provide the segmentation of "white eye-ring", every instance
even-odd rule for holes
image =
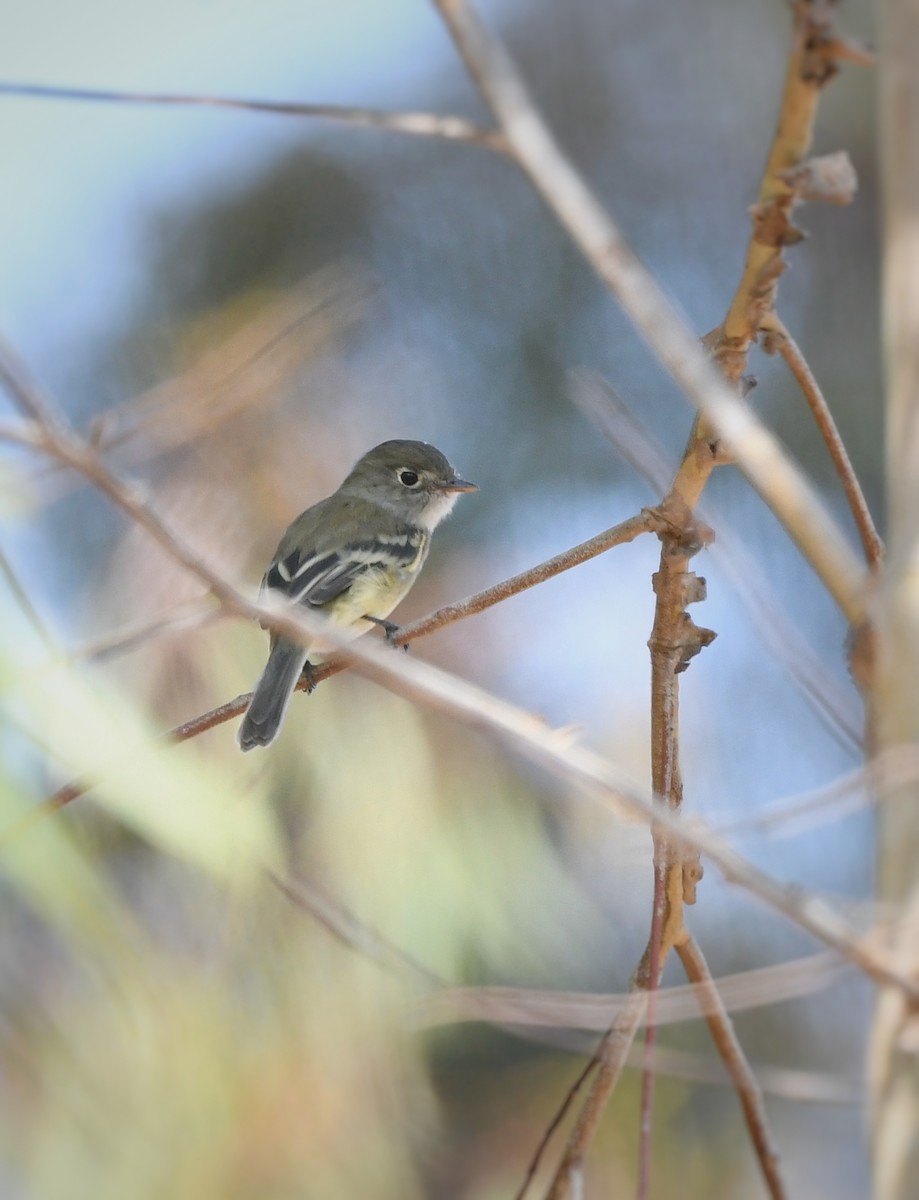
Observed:
[[[413,488],[417,487],[420,481],[420,475],[415,471],[407,468],[403,468],[398,470],[397,474],[400,481],[406,488]]]

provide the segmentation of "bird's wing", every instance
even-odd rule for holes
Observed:
[[[314,607],[322,606],[348,590],[366,572],[397,569],[409,570],[425,551],[428,537],[424,528],[405,526],[386,534],[349,541],[334,549],[299,546],[289,551],[283,544],[265,576],[263,586],[283,595],[291,601],[308,604]]]

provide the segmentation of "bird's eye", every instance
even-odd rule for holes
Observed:
[[[417,472],[409,469],[401,469],[398,473],[398,477],[401,483],[406,487],[413,488],[417,486],[420,478]]]

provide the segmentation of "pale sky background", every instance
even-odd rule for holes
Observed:
[[[0,99],[0,150],[7,182],[0,203],[0,234],[4,263],[0,285],[0,320],[7,335],[28,354],[89,332],[142,283],[132,265],[136,215],[188,190],[191,180],[201,192],[225,179],[253,173],[304,139],[302,120],[233,112],[83,104],[4,97]],[[430,5],[419,0],[339,0],[334,4],[271,0],[257,4],[236,0],[168,0],[156,6],[93,0],[78,6],[38,0],[28,5],[7,5],[0,54],[0,80],[93,88],[227,94],[235,96],[377,106],[420,106],[418,78],[441,68],[453,51]]]

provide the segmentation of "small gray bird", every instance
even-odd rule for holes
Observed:
[[[459,477],[443,454],[428,443],[394,439],[377,446],[361,458],[335,493],[303,512],[288,528],[264,577],[261,591],[324,614],[348,639],[362,635],[376,623],[389,627],[385,619],[409,591],[427,556],[432,531],[451,511],[460,493],[477,491],[477,486]],[[307,649],[272,634],[269,657],[239,731],[238,740],[242,751],[270,744],[277,735],[289,701],[309,656]],[[322,648],[315,643],[308,652],[314,654]]]

